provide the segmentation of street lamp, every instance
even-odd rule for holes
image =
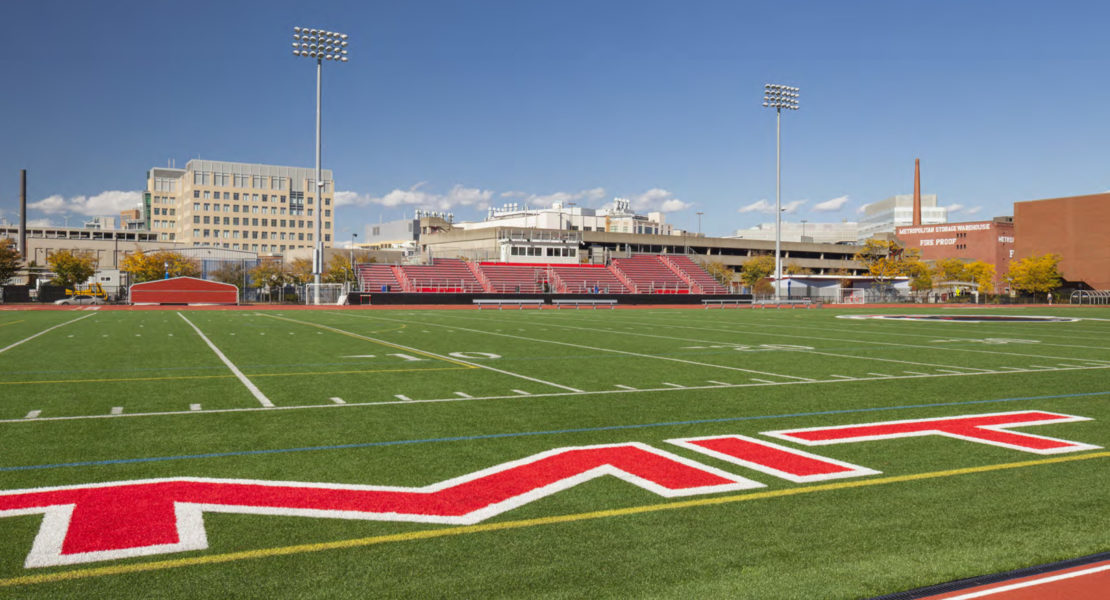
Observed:
[[[781,260],[781,116],[781,109],[798,110],[799,88],[776,84],[765,84],[763,106],[775,109],[777,114],[776,125],[776,221],[774,295],[776,302],[780,300]]]
[[[319,294],[323,264],[323,246],[322,223],[324,183],[321,172],[321,83],[322,61],[326,60],[344,63],[348,61],[348,35],[328,30],[293,27],[293,55],[315,59],[317,63],[316,76],[316,131],[315,196],[316,200],[315,231],[315,242],[313,254],[313,271],[315,288],[314,297],[314,304],[320,304]]]
[[[698,219],[698,232],[699,236],[701,235],[702,231],[701,222],[701,218],[704,213],[702,212],[704,211],[698,211],[696,212]]]

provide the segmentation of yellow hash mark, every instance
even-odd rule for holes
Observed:
[[[187,380],[194,379],[228,379],[236,377],[230,374],[223,374],[219,375],[171,376],[159,377],[127,378],[74,379],[70,380],[41,380],[0,382],[0,385],[64,384],[77,383],[103,383],[149,381]],[[427,368],[349,370],[339,371],[263,373],[246,374],[250,377],[277,377],[300,376],[322,376],[344,374],[381,373],[435,371],[464,370],[463,367],[431,367]]]
[[[19,319],[21,320],[17,320],[1,324],[0,323],[0,327],[3,327],[14,324],[24,322],[24,319]]]
[[[0,579],[0,587],[37,584],[177,568],[340,549],[356,548],[389,543],[419,540],[599,519],[782,497],[956,476],[1110,457],[1110,451],[1087,454],[949,470],[866,480],[848,481],[819,485],[648,505],[548,517],[418,531],[327,542],[270,548],[133,564],[81,569],[43,574]]]
[[[397,345],[351,332],[320,324],[292,319],[285,317],[275,315],[263,314],[264,316],[289,322],[318,328],[357,339],[420,355],[472,369],[480,368],[478,366],[455,360],[424,351]]]

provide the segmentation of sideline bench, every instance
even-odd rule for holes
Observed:
[[[599,305],[606,306],[613,310],[618,301],[614,299],[553,299],[552,304],[557,308],[562,308],[562,306],[568,306],[573,305],[577,310],[582,306],[590,306],[595,310]]]
[[[480,311],[483,306],[496,306],[500,311],[505,305],[512,306],[517,306],[520,310],[527,306],[534,306],[538,309],[541,309],[544,302],[542,299],[474,299],[473,304],[477,306]]]
[[[803,299],[789,300],[791,299],[777,301],[773,300],[763,300],[754,302],[753,304],[759,304],[761,308],[767,308],[769,304],[775,308],[780,309],[786,306],[792,309],[796,306],[803,306],[806,308],[821,308],[823,303],[819,302],[815,303],[810,299]]]
[[[748,305],[752,304],[752,300],[748,299],[733,298],[731,299],[702,299],[702,302],[707,310],[711,305],[718,305],[723,309],[726,305],[739,307],[741,305]]]

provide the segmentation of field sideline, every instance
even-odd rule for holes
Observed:
[[[1039,307],[999,310],[904,309],[555,311],[317,310],[2,311],[0,322],[0,596],[17,598],[710,597],[747,598],[863,598],[1106,551],[1110,545],[1110,483],[1105,476],[1110,440],[1110,308]],[[844,316],[910,313],[1072,317],[1066,322],[973,322],[849,319]]]

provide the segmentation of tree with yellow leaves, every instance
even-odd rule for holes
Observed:
[[[168,273],[168,277],[200,277],[200,268],[196,261],[185,256],[178,252],[167,250],[160,250],[152,252],[144,252],[141,248],[137,248],[134,252],[128,253],[124,258],[121,264],[121,269],[129,274],[133,283],[137,283],[165,278]]]
[[[1011,262],[1006,278],[1013,289],[1032,293],[1035,299],[1038,293],[1048,293],[1059,287],[1062,281],[1058,268],[1061,257],[1052,253],[1040,256],[1034,255],[1020,260]]]
[[[99,264],[94,254],[84,251],[58,250],[51,253],[47,258],[47,264],[54,275],[51,284],[68,288],[84,282],[94,275]]]

